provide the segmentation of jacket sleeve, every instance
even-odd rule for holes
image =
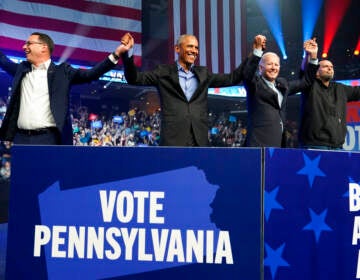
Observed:
[[[253,80],[256,74],[261,57],[257,56],[253,55],[255,54],[250,54],[250,56],[244,61],[245,65],[243,69],[243,74],[244,82],[247,83],[251,83]]]
[[[295,94],[299,92],[303,92],[307,90],[306,89],[310,88],[314,81],[315,80],[317,71],[319,66],[311,63],[310,62],[307,66],[305,71],[301,78],[297,80],[291,81],[289,83],[289,94]]]
[[[230,73],[224,74],[210,74],[210,82],[209,87],[224,87],[236,85],[244,81],[244,75],[246,71],[246,67],[248,66],[249,58],[246,58],[237,68]]]
[[[351,86],[337,83],[337,86],[343,88],[343,90],[345,93],[347,97],[347,101],[356,101],[360,100],[360,86]]]
[[[116,66],[107,56],[107,58],[97,64],[93,67],[89,69],[75,69],[69,65],[68,64],[66,68],[69,74],[70,79],[71,79],[73,84],[77,84],[90,82],[99,78],[104,74],[114,68]]]
[[[122,58],[124,67],[125,77],[128,84],[135,85],[150,85],[154,86],[158,84],[158,80],[159,80],[156,69],[155,71],[153,71],[139,72],[136,67],[133,60],[133,56],[129,57],[128,53],[124,53],[123,55],[122,53]]]
[[[9,75],[14,76],[17,70],[19,64],[16,63],[12,61],[4,54],[0,51],[0,66],[3,70],[9,74]]]

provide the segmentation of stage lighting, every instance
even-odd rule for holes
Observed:
[[[322,6],[324,1],[325,0],[302,0],[302,17],[303,37],[303,41],[305,41],[312,37],[315,26]],[[308,8],[311,7],[311,9]]]
[[[268,24],[272,34],[274,37],[278,45],[283,57],[285,57],[286,56],[286,52],[284,38],[282,31],[282,26],[280,12],[280,1],[278,0],[257,0],[258,5]]]
[[[325,16],[324,35],[323,48],[323,52],[327,54],[331,46],[336,33],[350,4],[351,0],[326,0],[325,3]]]
[[[360,51],[359,49],[357,49],[354,51],[354,55],[357,56],[359,55]]]
[[[322,52],[322,58],[327,58],[328,56],[328,54],[324,52],[323,54]]]

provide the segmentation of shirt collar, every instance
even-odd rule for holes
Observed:
[[[51,61],[51,59],[48,59],[48,60],[41,64],[37,67],[33,64],[31,66],[32,70],[47,70],[49,68]]]
[[[180,65],[178,61],[176,62],[177,64],[177,68],[179,72],[180,70],[186,73],[185,69]],[[193,72],[194,65],[193,63],[190,67],[190,72]]]
[[[261,77],[264,81],[269,87],[275,87],[275,83],[269,81],[265,78],[262,76]]]

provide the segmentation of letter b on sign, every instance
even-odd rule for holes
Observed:
[[[351,212],[358,211],[360,210],[360,187],[358,184],[354,183],[349,183],[349,209]]]

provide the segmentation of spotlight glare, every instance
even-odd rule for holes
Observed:
[[[357,56],[359,55],[360,51],[359,49],[357,49],[354,51],[354,55]]]
[[[288,58],[287,55],[283,55],[283,59],[286,60]]]
[[[327,58],[328,54],[324,52],[323,54],[322,52],[322,58]]]

